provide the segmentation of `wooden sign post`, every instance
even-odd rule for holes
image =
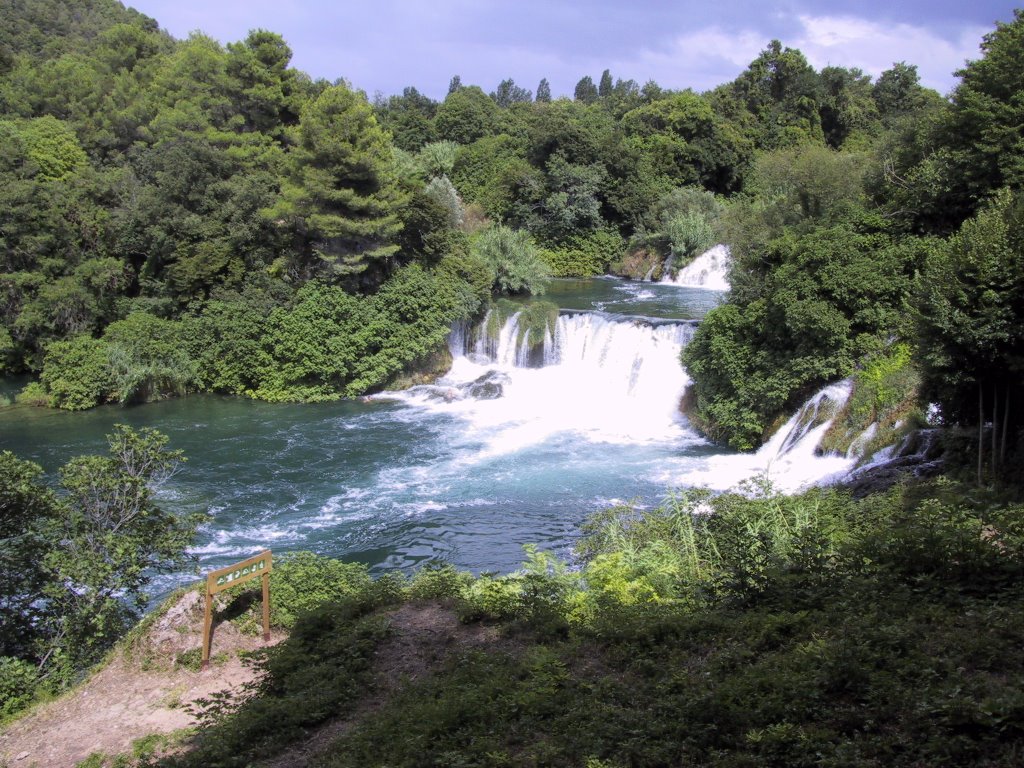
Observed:
[[[270,602],[269,577],[272,570],[272,556],[270,550],[265,550],[259,554],[237,564],[211,572],[207,576],[205,595],[205,610],[201,669],[206,670],[209,665],[213,613],[212,608],[213,595],[232,587],[249,581],[257,577],[262,578],[262,605],[264,641],[270,641]]]

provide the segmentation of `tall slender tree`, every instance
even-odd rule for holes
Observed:
[[[502,81],[498,86],[495,92],[490,94],[491,97],[499,107],[506,108],[515,103],[528,102],[532,100],[532,93],[528,90],[521,87],[517,86],[511,77]]]
[[[576,85],[574,92],[574,100],[587,104],[592,104],[596,102],[598,98],[598,90],[590,76],[584,76]]]
[[[542,78],[537,88],[535,101],[539,103],[550,103],[552,99],[550,84],[546,78]]]

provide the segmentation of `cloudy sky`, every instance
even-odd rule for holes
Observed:
[[[991,0],[791,0],[773,3],[744,0],[631,0],[374,0],[125,0],[179,39],[198,29],[225,43],[243,39],[250,29],[261,28],[281,33],[294,51],[293,65],[315,77],[344,78],[370,95],[399,93],[408,84],[435,98],[444,98],[451,75],[490,91],[508,76],[532,91],[543,76],[549,80],[554,95],[571,95],[577,81],[586,74],[597,80],[606,67],[615,78],[655,81],[664,88],[704,90],[735,78],[773,37],[802,51],[815,68],[831,65],[858,67],[874,77],[898,60],[917,65],[923,83],[945,94],[957,83],[952,71],[978,56],[980,39],[1000,21],[1012,21],[1014,2]]]

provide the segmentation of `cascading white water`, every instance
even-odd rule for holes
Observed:
[[[690,448],[707,443],[691,429],[679,410],[680,399],[689,380],[678,358],[697,325],[683,322],[653,323],[595,313],[559,315],[553,333],[545,334],[542,355],[531,354],[526,334],[519,331],[519,313],[509,318],[494,337],[486,341],[486,320],[470,350],[465,329],[452,334],[453,368],[433,389],[433,402],[413,391],[402,397],[462,415],[468,420],[467,439],[485,442],[484,457],[540,445],[556,434],[568,434],[587,441],[638,445],[658,443],[677,446],[678,454],[652,469],[650,477],[666,487],[703,486],[725,491],[754,476],[766,476],[778,490],[792,491],[846,474],[857,462],[854,456],[816,455],[833,417],[850,397],[852,385],[849,380],[830,385],[816,393],[754,454],[708,453],[706,448],[695,453]],[[497,373],[506,378],[501,398],[483,400],[461,395],[478,379]],[[441,400],[435,395],[439,388],[461,394]],[[525,367],[531,359],[536,367]]]
[[[695,327],[691,322],[654,323],[590,313],[563,315],[545,333],[540,349],[532,350],[527,334],[520,329],[520,312],[508,318],[496,335],[486,333],[491,317],[478,328],[470,349],[465,328],[454,330],[451,345],[454,361],[451,371],[432,387],[420,387],[398,395],[406,400],[461,415],[470,423],[466,435],[487,442],[489,452],[509,452],[542,442],[555,433],[571,434],[591,441],[620,443],[673,440],[683,437],[684,423],[677,407],[688,380],[678,358]],[[494,382],[500,377],[501,397],[494,397],[492,385],[485,400],[472,397],[473,384],[484,378]]]
[[[728,280],[728,272],[731,256],[727,246],[719,244],[698,256],[687,266],[679,270],[674,279],[667,276],[660,282],[682,286],[703,288],[707,290],[728,291],[730,287]]]
[[[709,457],[705,465],[694,470],[682,472],[677,479],[683,485],[698,485],[723,490],[735,487],[742,480],[758,476],[766,477],[777,490],[788,492],[823,483],[846,474],[854,465],[857,459],[838,455],[817,455],[819,446],[834,417],[844,406],[852,391],[852,382],[848,379],[827,386],[808,399],[792,417],[754,454],[721,455]]]

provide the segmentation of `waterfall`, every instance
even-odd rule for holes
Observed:
[[[831,384],[812,395],[755,454],[719,453],[691,429],[678,407],[689,379],[678,358],[695,331],[696,323],[681,321],[662,322],[590,312],[564,312],[532,347],[519,324],[525,315],[516,312],[498,328],[490,317],[475,329],[454,328],[451,342],[454,361],[451,371],[434,386],[416,388],[401,396],[467,417],[468,433],[486,445],[481,455],[504,454],[557,441],[562,434],[592,442],[640,446],[669,443],[678,447],[678,456],[661,458],[650,479],[667,487],[704,486],[717,490],[731,490],[748,478],[766,477],[778,491],[789,492],[845,477],[856,463],[856,455],[820,455],[821,440],[853,392],[850,379]]]
[[[766,458],[769,462],[787,458],[794,459],[813,458],[821,439],[831,425],[833,416],[844,406],[852,391],[852,381],[847,379],[835,384],[828,385],[813,396],[787,421],[759,451],[757,455]]]
[[[461,415],[470,422],[469,434],[476,434],[495,452],[507,452],[537,444],[559,433],[607,444],[676,440],[685,432],[685,422],[678,409],[688,378],[680,363],[680,353],[695,331],[696,323],[625,318],[597,312],[564,312],[542,330],[536,328],[531,339],[522,312],[514,312],[497,328],[498,317],[489,315],[476,328],[454,327],[448,343],[454,360],[451,370],[434,384],[416,387],[393,396],[427,407]]]
[[[728,280],[728,273],[731,257],[727,246],[719,244],[698,256],[688,265],[680,270],[673,279],[669,277],[667,269],[662,282],[670,283],[681,286],[703,288],[709,290],[728,291],[730,287]]]
[[[734,489],[743,480],[759,476],[766,477],[777,490],[788,492],[836,480],[846,475],[855,463],[856,459],[837,455],[819,455],[821,441],[831,425],[833,418],[844,406],[852,391],[852,381],[847,379],[823,388],[807,400],[790,418],[756,453],[712,456],[705,465],[695,470],[684,472],[674,478],[675,484],[705,486],[718,490]]]

